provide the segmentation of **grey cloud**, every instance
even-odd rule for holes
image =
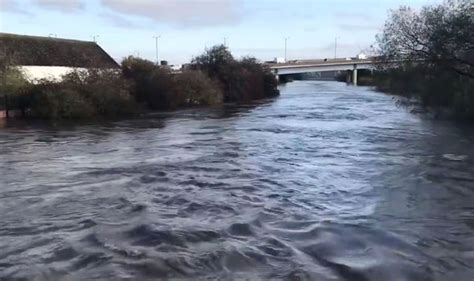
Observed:
[[[139,16],[150,19],[154,21],[184,28],[219,25],[228,25],[240,22],[243,15],[243,1],[241,0],[145,0],[137,0],[133,1],[127,0],[101,0],[102,4],[110,10],[123,15],[128,15]]]
[[[64,12],[68,13],[75,12],[82,10],[85,6],[85,2],[82,0],[35,0],[34,3],[41,7],[51,9],[55,9]]]
[[[18,2],[19,1],[13,0],[0,0],[0,10],[3,11],[11,12],[16,13],[25,14],[29,15],[30,13],[27,11],[21,8],[21,7]]]
[[[120,15],[112,13],[103,13],[99,15],[102,17],[102,18],[107,20],[113,24],[118,27],[125,28],[135,28],[142,27],[137,24]]]

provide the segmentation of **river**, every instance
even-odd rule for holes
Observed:
[[[133,120],[75,125],[17,121],[5,124],[0,130],[0,280],[361,280],[388,281],[418,280],[474,280],[474,130],[413,114],[406,107],[398,107],[394,98],[365,87],[355,87],[336,82],[306,81],[281,85],[281,96],[276,99],[246,106],[226,106],[222,108],[189,110],[151,115]]]

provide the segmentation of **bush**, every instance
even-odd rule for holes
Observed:
[[[98,116],[102,116],[113,117],[135,113],[137,110],[137,105],[130,93],[130,86],[128,82],[122,78],[120,71],[110,70],[99,70],[89,69],[91,70],[76,71],[64,76],[62,81],[60,84],[63,88],[78,92],[92,105]]]
[[[193,106],[214,105],[221,104],[223,100],[223,94],[218,83],[210,78],[202,72],[198,71],[186,71],[182,73],[174,76],[174,81],[172,106],[174,108],[178,107]]]
[[[25,93],[29,85],[29,83],[24,77],[21,71],[14,67],[9,67],[4,69],[1,74],[0,87],[0,110],[3,110],[7,108],[10,110],[15,109],[20,109],[24,100]]]
[[[64,76],[61,82],[56,82],[44,80],[30,86],[28,92],[28,107],[31,111],[33,117],[53,119],[71,119],[99,117],[115,117],[134,114],[137,110],[137,106],[134,100],[129,94],[127,82],[122,79],[119,73],[113,71],[97,70],[88,70],[86,71],[75,71]]]
[[[224,100],[227,102],[243,102],[275,96],[279,94],[277,87],[277,80],[269,69],[264,68],[255,58],[244,58],[239,61],[234,59],[232,55],[224,45],[220,45],[213,47],[200,56],[193,59],[192,64],[194,69],[203,71],[208,74],[211,78],[216,79],[220,82],[221,88],[224,94]]]
[[[223,102],[223,96],[220,85],[215,80],[208,77],[204,72],[198,71],[189,71],[179,74],[173,74],[168,70],[155,65],[153,62],[133,57],[128,57],[122,61],[122,70],[124,77],[128,79],[132,85],[131,93],[139,103],[146,105],[150,109],[169,110],[189,106],[215,105]]]
[[[30,107],[32,116],[37,118],[52,119],[67,119],[90,118],[96,116],[97,112],[90,101],[89,101],[76,90],[63,88],[58,84],[53,82],[43,81],[39,84],[32,86],[30,91],[31,99]]]
[[[145,105],[150,109],[159,109],[164,110],[169,109],[174,102],[172,101],[173,87],[173,82],[172,75],[168,69],[161,68],[150,61],[130,56],[126,58],[122,61],[122,72],[124,77],[129,80],[132,85],[131,94],[135,99],[136,101]]]

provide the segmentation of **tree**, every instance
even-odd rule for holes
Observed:
[[[131,93],[137,102],[146,104],[149,109],[169,109],[172,97],[172,93],[173,83],[170,71],[164,68],[162,68],[150,61],[130,56],[126,58],[122,61],[122,72],[125,78],[132,82],[132,86]]]
[[[12,108],[16,109],[20,109],[24,112],[24,105],[25,99],[24,92],[29,83],[25,78],[21,70],[15,66],[15,53],[10,51],[3,47],[0,51],[0,108],[4,109],[6,113],[6,117],[9,117],[9,112]]]
[[[232,55],[228,49],[225,45],[216,45],[209,49],[206,49],[205,53],[197,57],[192,60],[192,64],[194,68],[199,70],[206,71],[210,77],[215,77],[223,74],[224,70],[232,64],[236,62]]]
[[[417,12],[408,7],[403,7],[391,12],[390,18],[385,24],[383,32],[377,39],[381,54],[386,61],[408,61],[425,64],[426,66],[439,67],[453,71],[460,75],[474,78],[474,5],[472,0],[447,0],[441,5],[423,7],[421,11]]]
[[[415,11],[408,7],[403,7],[391,12],[389,19],[386,21],[383,32],[377,38],[381,56],[383,61],[378,78],[378,86],[392,93],[418,98],[424,105],[434,109],[447,109],[456,118],[474,120],[474,2],[470,0],[447,0],[441,4],[423,7],[419,12]]]
[[[270,70],[266,68],[254,58],[250,57],[245,57],[240,60],[236,60],[225,45],[218,45],[206,50],[204,54],[193,59],[192,64],[194,69],[202,71],[206,73],[213,79],[217,79],[220,83],[224,96],[225,102],[248,102],[257,99],[278,95],[277,82],[275,76],[271,74]]]

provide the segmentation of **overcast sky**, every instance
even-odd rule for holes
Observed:
[[[93,35],[98,35],[97,42],[118,61],[123,57],[131,54],[155,60],[155,35],[161,35],[159,42],[159,57],[174,63],[188,62],[193,56],[198,55],[207,47],[224,42],[225,37],[231,50],[237,57],[249,55],[265,60],[284,56],[284,38],[288,37],[288,59],[322,58],[334,56],[335,37],[338,37],[338,57],[354,56],[362,50],[368,49],[375,41],[375,35],[380,32],[389,10],[406,4],[417,9],[424,5],[441,2],[437,0],[231,0],[0,0],[0,31],[4,32],[42,36],[52,36],[91,41]]]

